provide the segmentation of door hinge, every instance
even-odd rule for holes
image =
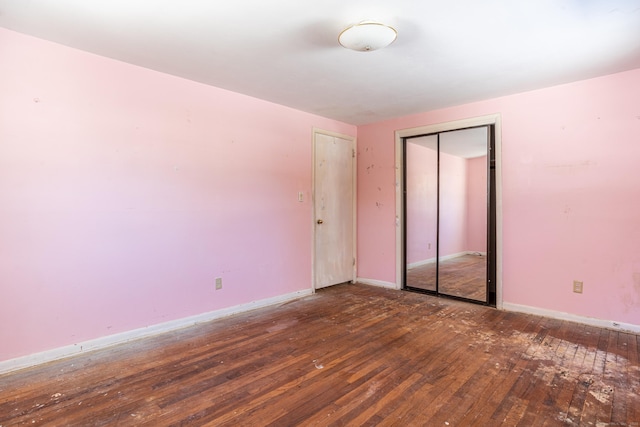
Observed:
[[[356,262],[355,258],[354,257],[353,260],[353,264],[351,264],[355,266]]]
[[[355,149],[352,149],[352,157],[355,158],[356,156],[356,154]]]

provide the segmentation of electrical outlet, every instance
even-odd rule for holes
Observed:
[[[215,279],[215,289],[218,290],[222,289],[222,279],[223,278],[219,277]]]
[[[582,281],[574,280],[573,283],[573,292],[576,293],[583,293],[583,283]]]

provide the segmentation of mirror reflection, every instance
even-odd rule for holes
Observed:
[[[406,260],[407,264],[406,277],[406,286],[427,290],[436,291],[437,231],[437,202],[438,142],[436,134],[407,140],[406,147],[405,181],[406,197]]]
[[[486,257],[487,247],[487,152],[488,128],[482,127],[407,139],[406,144],[405,184],[406,194],[406,286],[479,301],[486,301],[487,267]]]

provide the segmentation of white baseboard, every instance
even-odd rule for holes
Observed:
[[[629,324],[610,320],[605,320],[577,315],[569,313],[561,312],[534,307],[510,303],[503,302],[502,309],[509,311],[518,312],[543,316],[561,320],[566,320],[598,327],[630,332],[635,333],[640,333],[640,325]]]
[[[356,281],[358,283],[374,286],[392,289],[396,290],[400,289],[395,283],[391,282],[381,281],[373,279],[370,279],[358,277]]]
[[[434,264],[438,258],[434,258],[436,257],[428,259],[419,261],[407,264],[407,269],[412,269],[418,267],[425,266],[423,265]]]
[[[239,305],[149,326],[82,342],[4,361],[0,361],[0,374],[18,370],[57,360],[87,352],[102,349],[134,340],[153,336],[221,318],[265,307],[279,304],[303,297],[312,295],[313,289],[308,289]]]
[[[466,252],[461,252],[443,256],[439,257],[441,261],[452,259],[463,256],[468,255],[473,255],[486,256],[487,252],[473,251],[464,251]],[[407,269],[410,269],[418,267],[429,264],[432,264],[436,262],[437,258],[431,258],[429,259],[423,260],[411,263],[407,265]]]

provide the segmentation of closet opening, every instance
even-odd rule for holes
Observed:
[[[488,124],[402,137],[402,252],[402,288],[409,291],[419,292],[457,299],[496,307],[496,195],[495,124]]]

